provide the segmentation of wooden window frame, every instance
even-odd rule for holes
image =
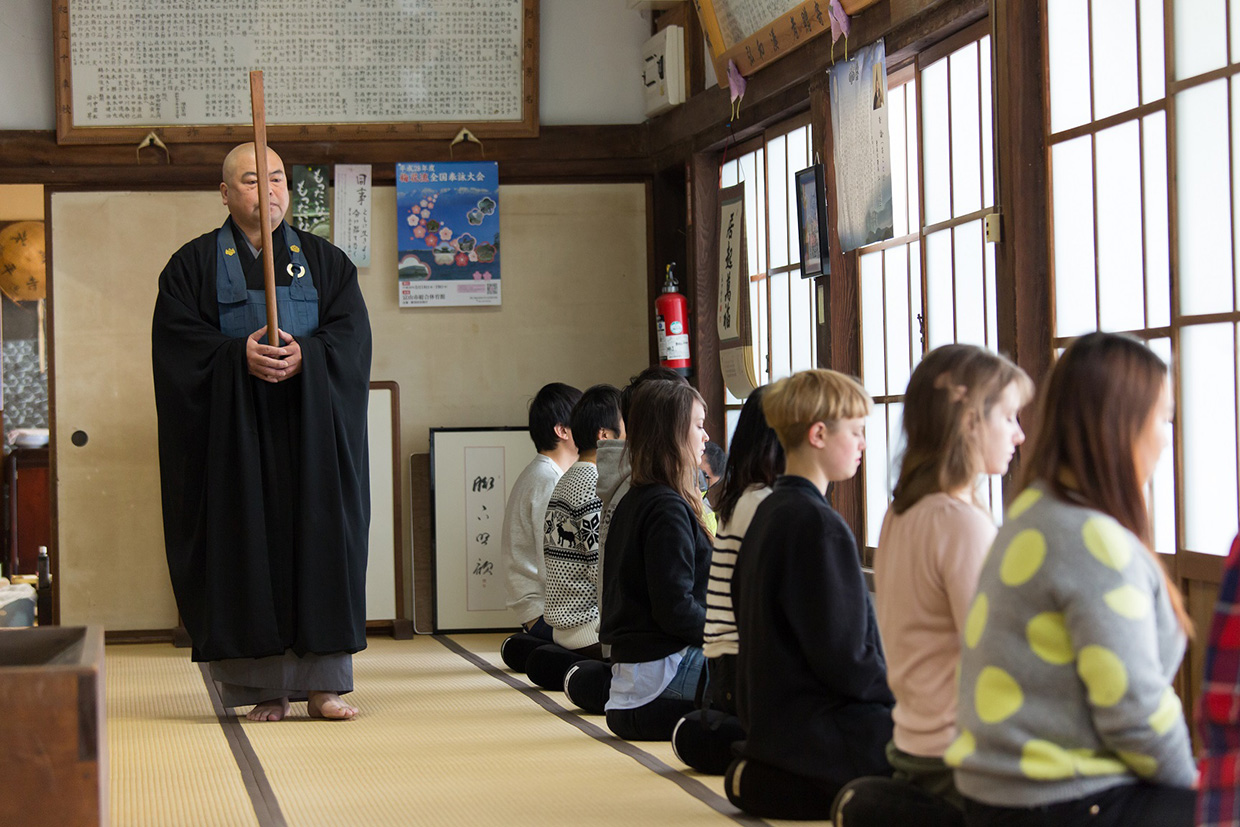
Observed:
[[[1240,75],[1240,61],[1184,80],[1175,78],[1174,12],[1170,0],[1163,7],[1163,57],[1164,97],[1141,104],[1143,93],[1141,20],[1138,6],[1136,25],[1137,106],[1094,120],[1093,0],[1087,0],[1086,15],[1089,22],[1090,121],[1055,132],[1051,131],[1049,77],[1044,108],[1048,200],[1054,190],[1053,146],[1090,135],[1093,176],[1095,328],[1102,329],[1097,240],[1097,134],[1125,123],[1135,123],[1141,128],[1145,117],[1162,111],[1165,115],[1170,319],[1168,325],[1149,325],[1149,273],[1143,269],[1142,278],[1145,327],[1110,332],[1126,333],[1144,340],[1170,339],[1173,371],[1180,372],[1182,354],[1181,337],[1183,329],[1222,322],[1240,326],[1240,297],[1236,296],[1235,277],[1232,281],[1233,310],[1206,314],[1181,314],[1180,294],[1181,280],[1176,179],[1177,163],[1177,139],[1176,98],[1181,92],[1219,80],[1230,80]],[[1186,548],[1184,449],[1182,428],[1176,427],[1173,441],[1175,546],[1169,557],[1178,577],[1220,583],[1225,550],[1213,555]],[[1058,335],[1055,319],[1054,215],[1048,208],[1048,284],[1053,348],[1060,350],[1077,337]],[[1145,136],[1143,127],[1138,134],[1141,164],[1142,222],[1141,242],[1143,263],[1148,261],[1144,228],[1145,204]],[[1049,27],[1048,0],[1041,0],[1043,60],[1049,72]],[[1183,410],[1183,397],[1180,383],[1174,383],[1175,410]],[[1227,190],[1233,215],[1238,207],[1233,187]],[[1240,13],[1240,3],[1228,0],[1230,13]],[[1232,261],[1236,261],[1235,232],[1230,238]],[[1240,332],[1233,326],[1233,340],[1240,349]],[[1237,440],[1237,465],[1240,469],[1240,435]],[[1237,161],[1232,148],[1228,147],[1233,167]],[[1236,421],[1240,423],[1240,402],[1236,403]],[[1229,29],[1228,36],[1228,61],[1231,57]]]
[[[864,255],[917,244],[921,305],[914,309],[911,288],[908,293],[910,315],[919,321],[922,354],[928,351],[929,307],[927,239],[934,234],[970,224],[999,211],[999,184],[997,142],[992,142],[991,169],[985,170],[985,154],[979,151],[979,202],[984,206],[965,214],[926,224],[925,172],[922,71],[944,59],[950,61],[945,65],[948,101],[952,94],[950,56],[974,43],[978,52],[978,146],[983,146],[987,124],[982,116],[981,52],[985,39],[990,36],[991,68],[994,72],[992,27],[990,20],[982,20],[921,51],[888,73],[888,87],[914,83],[916,121],[907,125],[916,131],[918,220],[916,230],[901,236],[861,247],[846,254],[854,263],[852,271],[856,281],[858,332],[862,331],[865,320],[860,301],[862,291],[860,258]],[[867,565],[872,561],[876,547],[869,544],[870,526],[867,489],[867,468],[864,464],[858,473],[857,496],[860,500],[858,544]],[[947,178],[950,208],[954,212],[955,193],[954,168],[956,158],[949,152]],[[889,393],[872,397],[876,405],[903,404],[905,393],[894,393],[888,388]],[[956,233],[952,231],[949,237],[952,265],[952,295],[956,296]],[[889,353],[886,347],[888,318],[883,314],[883,375],[889,375]],[[988,307],[990,286],[982,279],[982,308]],[[987,330],[989,347],[998,348],[998,330]],[[951,340],[958,340],[958,314],[953,309]],[[882,294],[886,295],[887,269],[885,255],[882,260]],[[858,368],[865,375],[865,350],[859,347]],[[991,122],[992,136],[997,112],[992,90]],[[991,204],[987,204],[986,183],[988,173],[992,183]],[[947,115],[948,147],[952,142],[952,121]],[[914,344],[910,335],[910,369],[913,365]],[[888,462],[897,456],[889,440]],[[1000,263],[996,254],[994,265],[997,272]],[[999,275],[995,272],[996,292]],[[1005,478],[1005,496],[1009,495]]]

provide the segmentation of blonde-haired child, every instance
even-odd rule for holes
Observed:
[[[831,370],[807,370],[778,381],[764,396],[763,410],[786,452],[786,473],[775,481],[772,493],[759,505],[742,542],[732,586],[739,637],[738,670],[738,712],[748,734],[724,780],[729,800],[745,811],[765,818],[826,819],[836,793],[846,782],[863,775],[891,774],[883,749],[891,736],[893,699],[886,682],[886,670],[875,620],[852,531],[825,498],[829,484],[855,475],[865,446],[865,419],[873,404],[857,381]]]

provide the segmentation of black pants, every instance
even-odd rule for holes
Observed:
[[[531,681],[542,688],[554,691],[563,691],[565,675],[572,665],[581,661],[593,659],[589,655],[581,651],[570,650],[553,643],[536,648],[526,659],[526,674]]]
[[[765,763],[743,758],[734,761],[728,769],[725,778],[725,790],[730,801],[746,813],[763,818],[803,820],[825,820],[830,817],[833,802],[842,785],[834,782],[797,775]]]
[[[600,660],[584,660],[571,665],[563,680],[564,693],[568,700],[590,714],[604,714],[606,705],[609,699],[612,676],[610,665]]]
[[[745,731],[738,717],[713,709],[704,710],[698,709],[682,717],[675,726],[671,739],[674,752],[678,759],[690,767],[700,772],[713,775],[723,775],[734,758],[732,744],[745,738]]]
[[[542,646],[547,645],[549,641],[523,631],[514,634],[505,639],[501,644],[500,653],[501,658],[508,667],[516,672],[525,673],[529,656],[533,651]]]
[[[944,798],[935,795],[907,781],[883,777],[863,777],[850,782],[843,787],[832,808],[831,818],[834,824],[850,827],[899,827],[904,824],[919,827],[965,827],[964,814]]]
[[[966,798],[966,823],[968,827],[1075,827],[1079,825],[1090,827],[1193,827],[1196,796],[1195,790],[1139,783],[1121,785],[1087,797],[1034,808],[1016,808],[991,806]]]
[[[702,709],[719,710],[731,716],[739,715],[736,699],[736,655],[721,655],[707,659],[707,671],[709,681]]]
[[[606,711],[606,721],[609,728],[617,736],[628,741],[668,741],[678,720],[684,715],[694,710],[695,706],[693,700],[664,698],[659,697],[640,707],[629,709],[615,709]]]

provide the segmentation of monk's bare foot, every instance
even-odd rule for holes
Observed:
[[[251,721],[280,721],[290,713],[290,704],[286,696],[281,698],[265,701],[257,705],[247,713],[246,718]]]
[[[309,716],[313,718],[320,718],[336,720],[350,720],[358,714],[358,709],[344,702],[340,696],[333,692],[319,692],[313,691],[309,693],[307,707]]]

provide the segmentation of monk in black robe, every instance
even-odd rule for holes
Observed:
[[[230,215],[223,226],[184,245],[161,273],[153,327],[153,362],[158,421],[164,532],[171,579],[180,614],[193,643],[193,660],[208,662],[226,706],[252,706],[250,720],[280,720],[288,714],[291,700],[307,700],[311,717],[352,718],[358,711],[340,697],[353,689],[351,654],[365,647],[365,579],[369,518],[367,423],[371,335],[354,264],[334,245],[282,222],[290,200],[283,165],[276,153],[268,151],[270,209],[280,331],[276,342],[267,342],[258,181],[254,144],[242,144],[225,158],[220,192]]]

